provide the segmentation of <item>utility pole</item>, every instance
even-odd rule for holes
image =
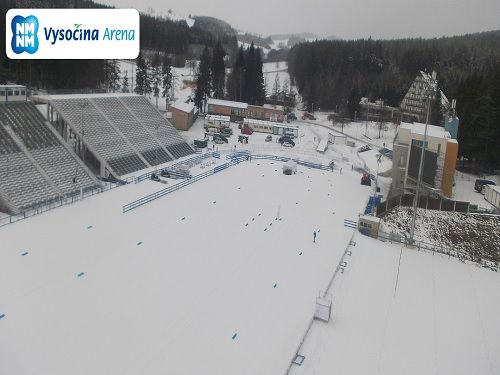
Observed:
[[[423,141],[420,158],[419,167],[418,177],[417,181],[416,190],[413,206],[413,214],[410,229],[410,244],[414,245],[414,235],[416,222],[416,218],[419,198],[420,194],[420,187],[423,173],[424,157],[427,141],[427,132],[429,120],[430,110],[431,97],[431,93],[433,89],[430,86],[429,82],[427,82],[427,110]]]

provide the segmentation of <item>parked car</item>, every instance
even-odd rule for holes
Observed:
[[[302,116],[302,120],[316,120],[316,119],[313,114],[312,114],[308,112],[304,112]]]
[[[241,128],[241,133],[247,135],[252,135],[253,133],[253,128],[252,130],[249,126],[245,125]]]
[[[490,180],[482,179],[476,179],[474,187],[475,191],[484,195],[484,186],[487,185],[496,185],[496,183]]]
[[[160,173],[162,177],[170,178],[170,173],[166,170],[162,170]]]
[[[295,143],[291,140],[286,140],[288,141],[284,141],[282,144],[282,146],[287,147],[294,147],[295,145]]]
[[[232,129],[228,127],[224,127],[220,129],[220,134],[227,137],[231,136],[233,133]]]
[[[293,138],[291,138],[287,136],[281,136],[278,140],[279,143],[282,144],[285,142],[290,142],[294,143],[292,139]]]
[[[287,114],[287,120],[288,120],[292,121],[297,120],[297,116],[293,113],[291,112]]]
[[[217,144],[219,144],[228,143],[228,139],[223,135],[221,134],[214,134],[213,139],[213,141]]]
[[[267,135],[265,139],[266,142],[268,142],[272,141],[272,136],[271,135]]]
[[[154,172],[151,176],[151,180],[153,181],[160,182],[160,179]]]

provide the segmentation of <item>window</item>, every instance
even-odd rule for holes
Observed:
[[[14,96],[19,96],[20,93],[19,90],[15,90],[14,92]]]
[[[418,146],[419,147],[423,147],[424,144],[423,141],[413,139],[412,141],[412,145]],[[425,148],[428,148],[428,143],[426,140],[425,144]]]
[[[11,90],[7,90],[7,95],[9,96],[13,96],[13,91]]]
[[[0,96],[4,97],[5,95],[5,90],[0,90]]]
[[[21,95],[24,96],[26,95],[26,92],[23,88],[21,91]]]

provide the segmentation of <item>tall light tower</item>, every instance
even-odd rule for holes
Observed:
[[[415,241],[414,236],[415,229],[418,204],[423,173],[424,159],[425,152],[427,145],[427,133],[430,114],[430,107],[431,99],[436,88],[431,86],[431,85],[428,79],[426,82],[427,106],[427,110],[423,141],[420,158],[418,175],[415,196],[413,204],[413,212],[411,224],[410,229],[410,244],[413,245]]]

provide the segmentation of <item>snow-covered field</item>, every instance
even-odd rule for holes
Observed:
[[[166,185],[152,181],[130,184],[64,207],[0,228],[0,374],[174,374],[284,374],[313,317],[315,297],[326,288],[354,231],[344,226],[344,219],[357,220],[374,188],[360,185],[359,167],[376,173],[376,151],[356,152],[365,142],[356,140],[356,147],[331,143],[323,154],[315,150],[330,128],[320,122],[295,121],[300,131],[294,149],[265,141],[266,133],[253,133],[245,146],[237,142],[238,125],[231,124],[234,134],[226,145],[208,145],[221,152],[221,159],[212,159],[190,170],[193,176],[225,162],[226,153],[236,150],[298,158],[327,165],[334,160],[334,172],[298,167],[297,175],[283,176],[282,162],[253,159],[231,167],[123,215],[121,206],[177,182],[169,179]],[[314,322],[299,353],[306,357],[302,366],[292,366],[292,373],[317,374],[467,374],[500,373],[500,331],[499,274],[444,257],[402,248],[358,235],[344,274],[338,274],[329,292],[333,298],[333,319],[328,323]],[[202,117],[182,136],[189,142],[204,136]],[[353,135],[363,131],[362,123],[348,125]],[[390,179],[379,177],[382,192],[385,196]],[[383,159],[379,172],[390,170],[390,160]],[[390,130],[375,145],[391,139]],[[422,236],[430,235],[424,226],[417,227]],[[312,242],[315,229],[318,233],[317,243]]]
[[[487,269],[480,268],[438,255],[403,248],[358,235],[345,271],[337,277],[330,291],[333,297],[332,319],[328,324],[315,321],[299,353],[306,357],[301,367],[293,365],[291,374],[341,374],[345,375],[370,374],[398,375],[445,374],[463,375],[476,374],[500,374],[500,324],[498,320],[500,313],[500,304],[497,297],[500,292],[500,275]]]
[[[343,227],[343,218],[355,219],[364,206],[370,189],[359,184],[359,174],[350,170],[342,174],[299,167],[298,175],[286,176],[281,172],[282,163],[255,160],[238,165],[126,214],[121,211],[121,205],[165,186],[151,181],[126,186],[6,227],[1,228],[0,276],[0,314],[6,314],[0,321],[0,374],[86,374],[91,373],[152,374],[161,371],[179,374],[207,373],[220,374],[253,373],[279,373],[286,367],[309,321],[318,291],[325,287],[353,230]],[[320,231],[317,243],[311,242],[314,229]]]

